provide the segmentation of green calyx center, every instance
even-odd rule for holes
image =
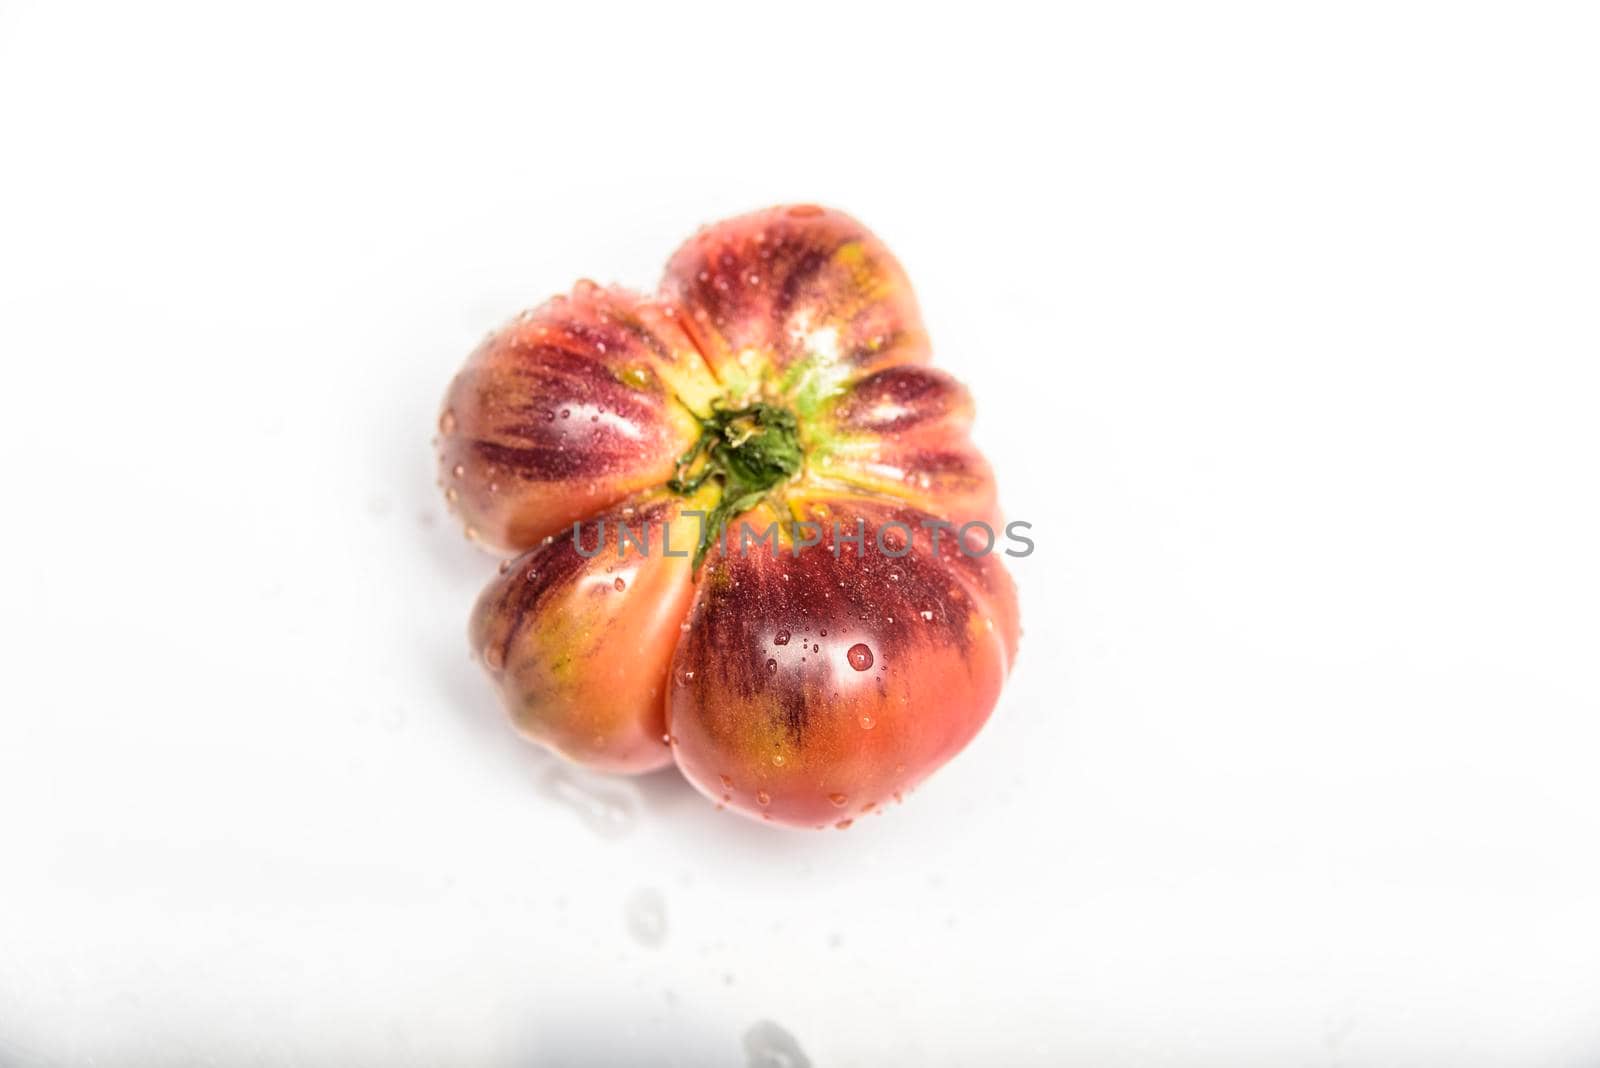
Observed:
[[[674,477],[666,484],[672,492],[688,497],[712,479],[722,486],[720,500],[706,518],[692,565],[697,569],[710,545],[721,537],[729,519],[758,505],[767,493],[799,472],[803,461],[796,416],[789,409],[759,402],[740,409],[726,409],[714,404],[710,416],[699,419],[703,431],[693,447],[678,460]]]

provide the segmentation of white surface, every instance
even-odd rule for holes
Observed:
[[[9,501],[1,562],[5,692],[0,745],[0,1064],[743,1064],[742,1035],[765,1018],[792,1032],[815,1065],[1580,1065],[1600,1061],[1600,677],[1598,70],[1594,10],[1482,6],[1075,10],[1051,25],[1023,8],[887,17],[862,6],[616,10],[296,5],[260,7],[0,4],[0,331]],[[1025,597],[1023,658],[980,740],[904,806],[843,833],[780,833],[715,812],[669,774],[608,787],[633,814],[620,835],[598,835],[549,788],[551,761],[513,738],[465,650],[464,615],[495,563],[465,544],[436,499],[429,444],[441,389],[482,332],[582,275],[646,286],[696,224],[781,200],[819,200],[856,213],[900,253],[920,291],[941,363],[969,383],[1010,516],[1034,522],[1039,552],[1013,566]]]

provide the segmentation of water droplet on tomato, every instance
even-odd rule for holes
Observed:
[[[871,650],[865,643],[856,643],[849,648],[846,655],[850,666],[857,671],[865,671],[872,667],[875,659]]]
[[[836,807],[843,807],[848,801],[847,795],[840,793],[832,793],[828,795],[828,800]]]
[[[783,646],[789,643],[791,636],[789,630],[779,630],[775,635],[773,639],[773,644],[779,646]]]
[[[859,719],[860,724],[863,729],[870,730],[874,728],[876,724],[875,718],[868,714],[862,714]]]
[[[614,580],[613,585],[618,592],[621,592],[625,590],[626,586],[625,580],[619,576]]]
[[[768,659],[766,662],[766,667],[769,673],[776,671],[777,665],[775,659]]]
[[[756,799],[759,805],[765,806],[771,802],[770,794],[764,790],[758,790],[756,794]]]
[[[440,432],[448,435],[455,431],[457,425],[457,421],[452,409],[446,409],[441,415],[439,423]]]

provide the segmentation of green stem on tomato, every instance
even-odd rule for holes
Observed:
[[[758,505],[770,490],[799,473],[803,461],[796,416],[789,409],[760,402],[737,409],[726,409],[714,404],[711,415],[699,419],[702,433],[693,446],[678,460],[674,476],[666,488],[684,497],[693,493],[709,479],[716,479],[723,486],[719,501],[706,518],[692,564],[697,571],[710,545],[721,537],[730,518]]]

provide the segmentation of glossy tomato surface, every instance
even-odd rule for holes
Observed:
[[[909,281],[889,251],[853,218],[805,204],[771,209],[704,228],[672,257],[658,293],[651,297],[583,282],[491,335],[452,383],[439,422],[441,482],[470,539],[513,556],[473,611],[469,636],[519,731],[570,759],[607,772],[644,772],[672,763],[708,798],[751,817],[796,826],[842,826],[902,795],[965,747],[991,713],[1016,652],[1019,628],[1015,591],[992,535],[1002,529],[992,471],[966,436],[974,408],[965,388],[935,368]]]

